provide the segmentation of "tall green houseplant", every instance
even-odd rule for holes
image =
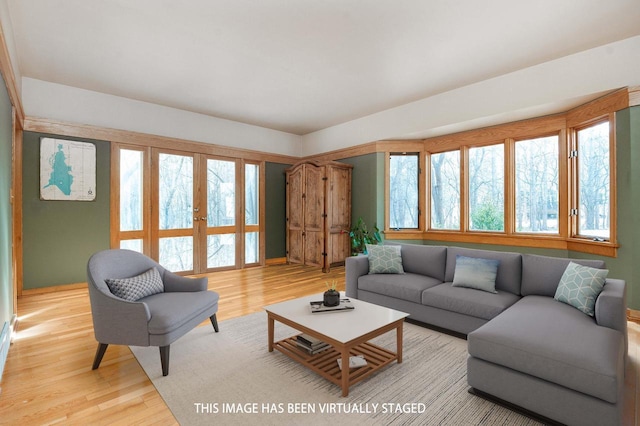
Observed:
[[[355,226],[350,230],[351,246],[351,251],[352,255],[356,255],[360,253],[366,253],[366,244],[373,244],[375,245],[382,242],[381,236],[378,228],[374,223],[373,229],[370,231],[362,218],[360,216]]]

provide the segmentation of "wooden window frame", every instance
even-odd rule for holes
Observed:
[[[200,174],[197,169],[203,167],[198,159],[205,158],[212,158],[234,162],[236,177],[236,221],[235,225],[218,229],[215,233],[234,233],[236,237],[236,261],[233,266],[217,268],[209,268],[198,266],[202,271],[209,272],[228,269],[241,269],[246,267],[263,266],[265,262],[266,238],[265,234],[266,210],[265,204],[266,190],[266,160],[257,158],[246,158],[222,156],[216,153],[209,153],[207,149],[186,151],[181,149],[177,151],[163,147],[157,147],[152,144],[130,144],[118,142],[111,142],[110,193],[110,248],[120,248],[120,240],[133,239],[143,239],[143,253],[157,260],[158,255],[157,250],[153,250],[151,242],[155,236],[151,234],[154,228],[152,210],[151,206],[157,202],[152,181],[153,159],[158,152],[169,153],[174,152],[181,155],[190,153],[194,158],[194,178]],[[143,229],[135,231],[120,231],[120,150],[129,150],[143,152]],[[245,194],[245,164],[253,164],[259,166],[259,225],[246,225],[244,216]],[[245,236],[247,232],[258,232],[259,243],[259,256],[257,262],[249,264],[245,262]],[[193,181],[197,191],[202,190],[202,185],[207,183],[205,177],[205,183]],[[194,249],[194,268],[198,257],[196,245]],[[190,149],[196,145],[190,144]]]
[[[420,141],[423,145],[415,150],[417,141],[385,141],[385,237],[394,240],[423,240],[515,246],[567,250],[611,257],[617,257],[617,202],[615,112],[629,106],[629,90],[622,89],[564,113],[426,139]],[[515,144],[519,141],[544,137],[558,134],[559,148],[559,180],[558,233],[533,233],[515,232]],[[610,125],[610,241],[599,241],[575,235],[577,227],[575,219],[568,214],[576,201],[575,167],[567,156],[575,145],[575,129],[581,129],[608,120]],[[505,152],[504,232],[486,231],[473,231],[469,229],[468,176],[469,148],[503,143]],[[420,198],[420,229],[389,229],[389,157],[394,153],[423,152],[421,166],[425,171],[425,177],[418,180]],[[431,228],[431,215],[430,154],[460,150],[460,230],[441,230]]]
[[[424,155],[424,151],[422,149],[418,150],[411,150],[399,152],[395,151],[385,153],[385,232],[408,232],[413,233],[418,232],[422,232],[426,229],[425,214],[426,205],[425,198],[425,191],[423,185],[423,180],[421,176],[425,169],[426,160]],[[416,156],[418,164],[417,182],[418,186],[418,215],[416,228],[390,228],[390,161],[392,155],[403,155],[407,156],[412,155]]]

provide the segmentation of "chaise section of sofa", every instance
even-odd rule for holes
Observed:
[[[570,425],[621,425],[623,407],[624,371],[627,349],[626,316],[626,298],[624,280],[607,279],[598,299],[594,318],[571,306],[553,299],[562,274],[571,260],[530,255],[523,255],[522,299],[497,317],[468,335],[468,353],[467,380],[472,388],[562,423]],[[604,262],[596,260],[574,260],[584,265],[596,268],[604,268]]]

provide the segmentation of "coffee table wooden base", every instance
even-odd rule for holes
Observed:
[[[402,363],[402,351],[403,319],[392,323],[351,342],[344,344],[324,338],[320,334],[308,329],[301,330],[323,340],[333,346],[317,354],[311,355],[297,345],[297,336],[290,337],[274,343],[274,321],[277,320],[295,328],[295,323],[269,313],[268,317],[269,353],[275,349],[279,351],[315,372],[331,382],[341,387],[343,397],[348,396],[350,386],[364,379],[394,361]],[[396,353],[373,344],[367,341],[394,329],[396,330]],[[362,354],[367,362],[366,366],[352,369],[346,368],[342,370],[338,367],[337,359],[342,358],[342,366],[349,366],[349,356],[356,356]]]

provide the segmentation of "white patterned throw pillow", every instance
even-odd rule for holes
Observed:
[[[385,245],[371,245],[367,244],[366,247],[369,259],[369,274],[404,274],[401,255],[401,246]]]
[[[144,297],[164,292],[164,286],[158,270],[154,267],[137,276],[129,278],[109,279],[105,280],[112,294],[122,299],[130,301],[136,301]]]
[[[599,269],[585,266],[570,262],[564,272],[557,288],[554,298],[559,301],[571,305],[586,314],[593,317],[595,314],[595,306],[596,300],[603,289],[605,281],[609,271],[605,269]]]

